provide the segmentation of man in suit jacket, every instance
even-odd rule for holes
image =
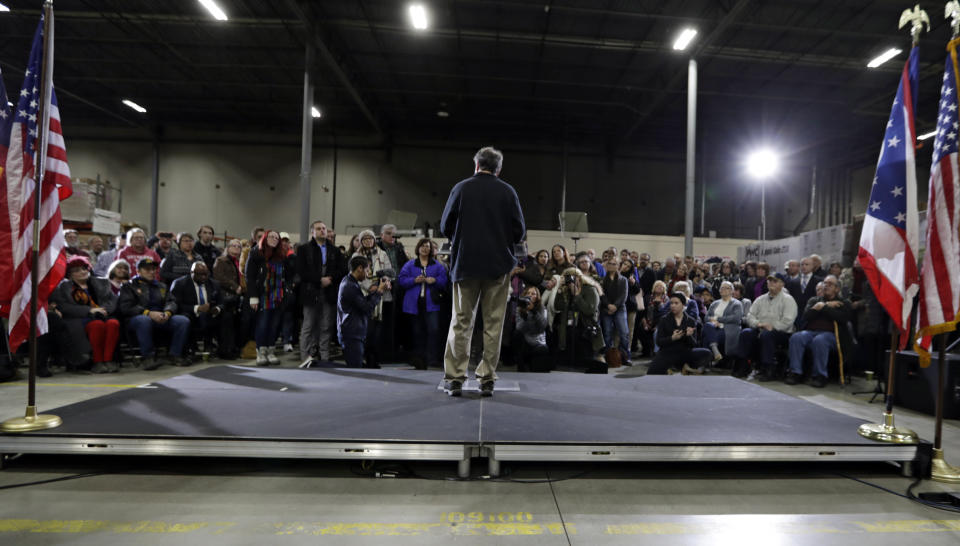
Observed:
[[[177,314],[186,316],[191,321],[191,348],[197,339],[203,339],[204,351],[211,351],[212,339],[220,325],[219,317],[222,310],[223,296],[217,282],[211,279],[209,269],[203,261],[193,262],[190,275],[183,276],[175,280],[171,287],[171,294],[176,304]]]
[[[795,301],[799,310],[805,309],[807,301],[816,295],[816,285],[824,279],[814,274],[814,260],[808,257],[801,260],[801,271],[797,280],[787,282],[786,287],[788,291]],[[796,321],[796,325],[798,330],[803,328],[803,313],[798,313]]]
[[[330,344],[335,325],[337,296],[340,283],[346,273],[346,267],[343,256],[336,247],[327,240],[327,225],[321,221],[316,221],[311,225],[312,239],[298,248],[296,255],[296,260],[303,314],[300,338],[300,354],[302,361],[316,356],[325,361],[330,361]]]

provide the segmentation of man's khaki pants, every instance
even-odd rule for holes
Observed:
[[[444,357],[445,380],[466,381],[469,358],[469,351],[478,302],[481,308],[483,325],[483,357],[476,370],[476,376],[481,382],[496,380],[496,368],[499,360],[505,313],[509,296],[509,276],[505,275],[497,279],[467,279],[453,284],[452,293],[452,318],[449,329]]]

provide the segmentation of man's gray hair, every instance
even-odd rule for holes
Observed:
[[[488,146],[480,149],[474,156],[474,161],[478,169],[490,172],[497,175],[501,170],[503,160],[503,156],[502,152],[492,147]]]
[[[386,224],[382,226],[380,231],[381,235],[386,232],[389,231],[396,232],[397,228],[395,225],[391,224]]]

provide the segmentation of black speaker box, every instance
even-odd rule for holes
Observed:
[[[894,404],[935,416],[939,365],[936,352],[932,354],[933,360],[928,368],[920,368],[918,354],[909,350],[897,354],[896,361],[894,393]],[[944,419],[960,419],[960,354],[947,353],[945,362],[946,366],[943,415]],[[889,361],[889,351],[886,351],[885,362]]]

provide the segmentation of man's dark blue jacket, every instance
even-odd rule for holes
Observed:
[[[381,296],[380,292],[372,292],[365,296],[358,281],[351,274],[347,274],[342,280],[339,286],[337,306],[337,328],[338,338],[341,342],[345,339],[365,339],[369,319]]]
[[[451,191],[441,219],[441,231],[451,242],[451,262],[450,281],[457,282],[467,279],[495,279],[509,273],[517,264],[513,249],[514,244],[522,242],[525,236],[525,225],[523,215],[516,192],[512,187],[492,174],[478,173],[472,177],[459,182]]]

